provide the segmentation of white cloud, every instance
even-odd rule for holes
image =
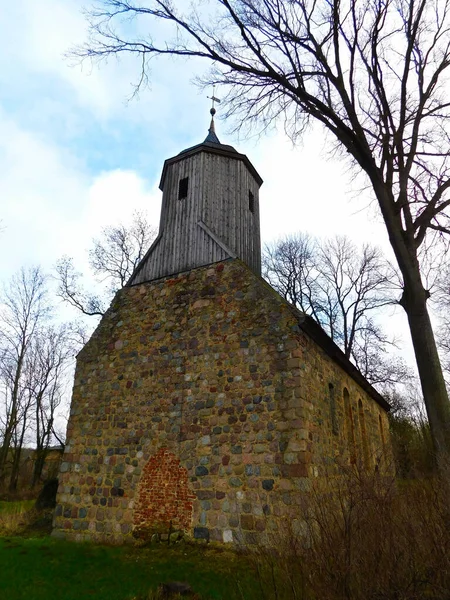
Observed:
[[[9,88],[12,84],[26,94],[40,86],[32,78],[48,77],[62,86],[60,102],[66,102],[65,107],[68,112],[77,108],[89,110],[100,123],[119,117],[133,122],[147,123],[166,131],[166,126],[178,112],[177,119],[192,125],[191,107],[199,101],[188,91],[190,79],[194,76],[194,62],[189,62],[188,68],[183,61],[157,60],[153,63],[150,89],[143,94],[141,101],[128,102],[133,93],[135,84],[139,77],[140,62],[135,56],[121,55],[94,65],[87,61],[81,63],[66,56],[69,51],[87,40],[88,24],[80,3],[76,0],[18,0],[3,7],[0,23],[0,36],[7,51],[0,54],[0,82]],[[36,100],[39,104],[45,101],[48,111],[55,100],[45,88],[37,90]],[[67,106],[67,97],[71,94],[70,106]]]
[[[134,210],[148,210],[152,222],[158,223],[160,193],[155,189],[149,190],[145,181],[132,171],[120,171],[106,172],[94,177],[88,175],[86,168],[66,149],[57,147],[20,128],[0,114],[0,183],[1,215],[3,230],[0,234],[0,253],[4,258],[0,268],[3,279],[25,264],[41,264],[49,270],[61,254],[73,255],[82,260],[93,236],[100,233],[102,227],[122,221],[129,221]]]
[[[0,113],[0,193],[4,230],[0,237],[3,255],[8,257],[8,264],[1,267],[14,270],[25,263],[45,261],[51,251],[48,245],[50,239],[56,240],[59,235],[63,236],[62,227],[63,222],[70,221],[76,214],[77,201],[80,196],[84,181],[83,173],[74,158],[68,155],[63,158],[56,148],[27,132],[22,130],[12,121],[2,118]]]
[[[150,191],[145,181],[133,171],[116,170],[103,173],[93,181],[88,191],[88,200],[83,220],[88,234],[92,237],[99,233],[99,226],[104,227],[120,223],[129,224],[135,211],[146,211],[149,221],[156,226],[159,224],[159,217],[161,201],[161,193],[155,184]]]
[[[291,233],[303,231],[319,236],[347,235],[358,243],[369,242],[390,251],[387,236],[375,204],[371,204],[370,197],[367,193],[358,193],[343,160],[329,158],[325,155],[323,141],[315,130],[305,136],[303,146],[293,148],[291,142],[283,135],[274,135],[264,138],[255,146],[247,144],[246,152],[265,181],[261,189],[261,222],[263,239],[267,241]]]
[[[131,91],[127,64],[113,61],[103,69],[93,68],[87,63],[82,66],[71,65],[65,55],[72,47],[85,42],[87,31],[87,22],[81,10],[81,5],[75,0],[19,0],[2,7],[2,19],[0,23],[0,33],[5,47],[9,47],[9,53],[4,52],[0,57],[0,76],[5,84],[13,82],[17,84],[24,79],[30,83],[30,77],[44,75],[53,78],[74,94],[74,104],[90,109],[100,121],[124,109],[124,101]],[[40,94],[36,100],[41,100]]]

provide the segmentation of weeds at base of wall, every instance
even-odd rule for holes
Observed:
[[[53,514],[53,509],[45,509],[37,510],[34,506],[36,501],[32,500],[26,501],[0,501],[0,537],[15,536],[19,536],[32,534],[33,536],[48,535],[51,530]]]
[[[28,501],[35,500],[40,489],[39,487],[36,489],[32,489],[28,487],[23,487],[11,493],[2,486],[0,489],[0,501],[15,502]]]
[[[450,586],[450,532],[449,479],[437,477],[398,483],[392,478],[369,474],[353,466],[344,477],[335,478],[316,485],[300,510],[297,520],[292,520],[285,530],[279,532],[279,542],[275,551],[259,547],[248,550],[259,580],[260,600],[417,600],[421,599],[438,600],[448,599]]]
[[[34,511],[22,506],[21,503],[13,503],[16,505],[7,510],[5,509],[0,512],[0,536],[4,536],[19,535],[23,533],[36,516]]]

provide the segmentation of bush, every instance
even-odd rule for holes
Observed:
[[[415,419],[410,416],[396,415],[390,416],[390,426],[392,446],[396,469],[398,478],[407,479],[432,475],[435,473],[436,467],[433,444],[429,425],[427,421]]]
[[[0,502],[0,536],[7,536],[20,534],[27,528],[34,515],[34,511],[30,510],[32,506],[33,502],[27,501],[18,501],[14,502]]]
[[[369,475],[353,467],[344,477],[326,482],[325,492],[318,487],[313,491],[303,507],[295,531],[290,527],[280,537],[280,546],[276,552],[261,549],[253,556],[259,575],[262,600],[282,599],[311,600],[390,600],[447,599],[450,586],[450,513],[448,505],[449,484],[440,478],[415,480],[399,487],[393,479],[385,478],[377,474]]]

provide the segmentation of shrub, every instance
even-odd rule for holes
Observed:
[[[26,501],[24,502],[0,502],[0,536],[16,535],[24,531],[34,517],[34,511],[30,509],[33,502]]]
[[[253,557],[259,576],[262,600],[282,599],[309,600],[391,600],[446,599],[450,588],[450,513],[448,505],[449,486],[446,479],[438,478],[415,480],[400,486],[392,479],[375,474],[370,475],[355,467],[348,470],[344,477],[326,481],[322,489],[317,485],[305,502],[298,516],[280,537],[280,544],[275,552],[260,548]]]

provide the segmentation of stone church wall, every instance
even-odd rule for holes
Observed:
[[[339,471],[339,465],[359,461],[373,471],[383,449],[389,448],[387,412],[303,330],[298,313],[239,260],[229,260],[158,281],[122,289],[78,358],[65,454],[61,468],[54,535],[76,539],[124,541],[137,537],[180,530],[191,536],[213,540],[276,543],[277,534],[288,520],[301,519],[300,506],[313,481]]]

